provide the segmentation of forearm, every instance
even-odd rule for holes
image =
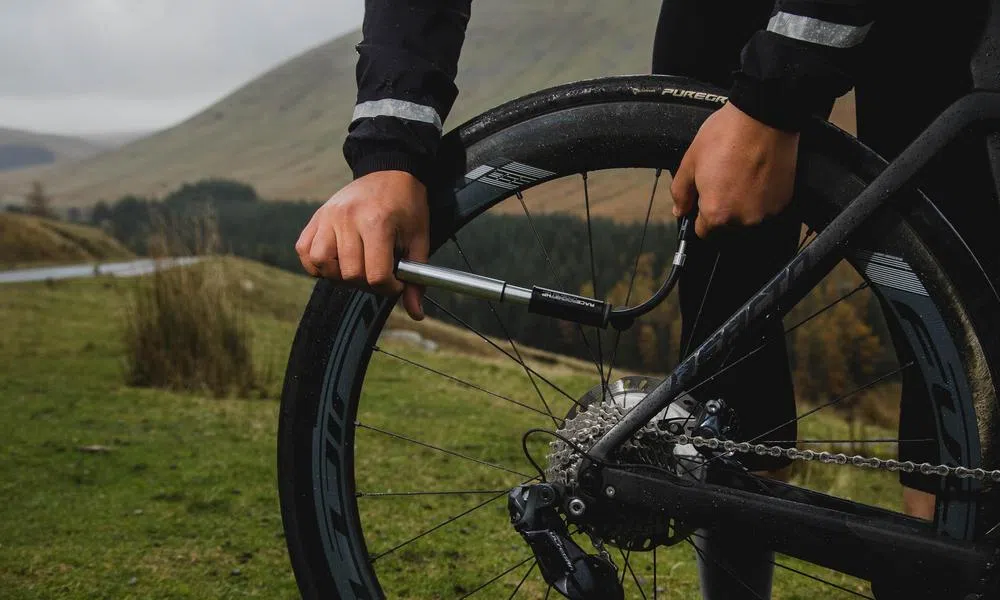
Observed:
[[[410,172],[426,183],[438,147],[443,124],[458,94],[454,83],[459,55],[470,14],[471,0],[366,0],[362,42],[358,45],[359,59],[357,66],[358,98],[343,152],[356,177],[380,170],[398,170]]]
[[[797,131],[812,114],[826,116],[835,98],[847,92],[853,85],[855,65],[861,58],[864,40],[874,21],[873,0],[778,0],[766,31],[758,31],[743,49],[740,69],[729,98],[741,110],[758,120],[784,130]]]

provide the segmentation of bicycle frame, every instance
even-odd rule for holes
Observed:
[[[760,319],[780,319],[815,284],[826,275],[841,257],[835,251],[844,245],[849,236],[949,143],[975,125],[986,125],[992,133],[1000,130],[1000,91],[976,91],[961,98],[947,109],[873,181],[809,244],[737,311],[687,357],[592,448],[591,453],[596,459],[603,460],[674,400],[682,391],[695,382],[703,367],[718,357],[723,350],[731,347]]]
[[[730,473],[727,485],[692,486],[665,478],[639,474],[610,464],[593,472],[599,482],[594,492],[599,497],[606,485],[621,491],[598,502],[622,509],[629,503],[657,497],[676,517],[705,525],[741,529],[763,536],[778,551],[870,580],[887,563],[896,577],[909,577],[934,565],[933,571],[974,585],[993,556],[995,549],[984,544],[964,543],[936,536],[915,519],[880,510],[859,511],[831,497],[775,482],[768,482],[769,495],[733,488],[737,475]],[[590,450],[593,461],[585,461],[584,469],[608,460],[620,446],[697,380],[706,366],[739,341],[760,319],[779,319],[840,260],[837,249],[843,247],[847,239],[951,141],[975,128],[986,139],[995,187],[1000,197],[1000,24],[1000,0],[993,0],[985,33],[970,67],[977,90],[953,103],[792,260],[686,358]],[[838,543],[840,552],[829,553],[830,543]]]
[[[991,0],[990,12],[979,47],[970,64],[975,91],[959,99],[940,115],[806,247],[685,359],[653,390],[595,445],[591,452],[598,459],[605,459],[640,428],[668,405],[687,386],[695,381],[703,366],[719,356],[722,349],[731,347],[760,318],[779,319],[816,283],[825,276],[840,258],[835,251],[845,243],[849,236],[949,143],[975,126],[986,128],[983,136],[987,141],[995,187],[1000,197],[1000,61],[1000,0]]]

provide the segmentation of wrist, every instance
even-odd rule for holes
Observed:
[[[754,137],[769,139],[777,143],[783,142],[796,141],[801,134],[797,131],[791,131],[776,127],[766,122],[760,120],[745,112],[738,106],[732,103],[726,103],[721,110],[731,113],[733,119],[739,122],[737,126]]]
[[[762,124],[787,133],[798,133],[810,116],[810,111],[804,107],[807,103],[780,81],[761,81],[737,72],[729,98],[729,103],[741,112]]]
[[[403,152],[393,151],[370,153],[357,159],[352,165],[352,172],[355,179],[375,173],[392,172],[400,175],[405,174],[415,179],[425,187],[427,184],[430,171],[428,161]]]

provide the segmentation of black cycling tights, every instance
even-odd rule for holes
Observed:
[[[982,21],[974,11],[941,11],[937,4],[884,0],[866,41],[865,60],[855,80],[859,138],[890,161],[949,104],[971,88],[967,65]],[[693,243],[679,287],[682,321],[682,348],[700,343],[769,279],[796,251],[800,233],[800,221],[787,214],[758,226]],[[755,31],[766,28],[775,0],[665,0],[662,6],[653,49],[653,73],[686,76],[729,89],[732,73],[739,68],[740,51]],[[956,143],[924,173],[919,183],[957,228],[996,280],[999,255],[996,238],[987,231],[1000,223],[1000,212],[982,143]],[[728,373],[728,377],[706,393],[723,397],[739,414],[740,439],[749,439],[795,417],[794,393],[780,321],[772,331],[761,332],[776,341]],[[773,553],[743,537],[701,530],[696,535],[703,594],[706,600],[769,599],[770,595]],[[903,439],[929,437],[920,431],[932,422],[912,407],[920,403],[904,392],[901,429],[909,432]],[[750,470],[771,470],[787,464],[780,459],[756,457],[744,463]],[[935,483],[910,476],[903,484],[932,492]],[[770,439],[796,440],[794,425],[773,432]],[[939,462],[935,456],[909,455],[907,459]],[[954,41],[928,44],[928,39]]]

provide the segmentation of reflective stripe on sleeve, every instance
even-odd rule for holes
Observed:
[[[442,127],[442,121],[437,111],[432,107],[398,99],[383,99],[379,100],[367,101],[356,105],[351,122],[361,119],[382,116],[394,117],[406,120],[422,122],[432,124],[440,131]]]
[[[848,48],[861,44],[873,23],[859,26],[840,24],[805,16],[782,12],[777,12],[769,21],[767,30],[790,38],[831,47],[842,48]]]

